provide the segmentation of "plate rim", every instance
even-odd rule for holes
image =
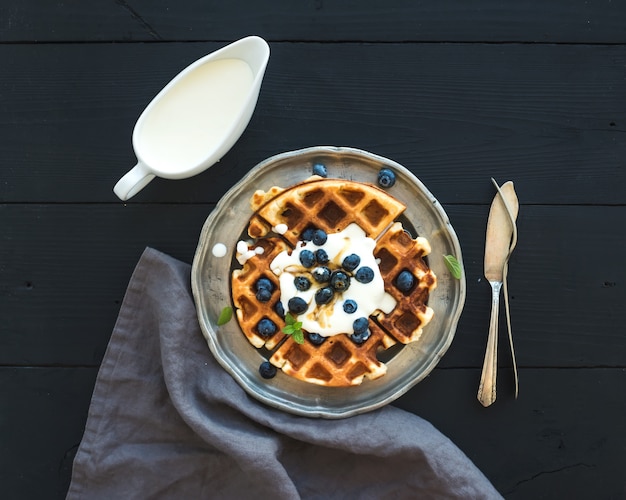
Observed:
[[[416,175],[398,162],[374,153],[353,147],[327,146],[313,146],[275,154],[256,164],[222,196],[203,224],[192,264],[191,277],[192,292],[202,333],[214,358],[238,383],[244,391],[258,400],[272,407],[294,414],[308,417],[333,419],[344,418],[376,409],[389,404],[404,394],[430,374],[449,348],[455,336],[459,321],[464,308],[466,297],[466,279],[460,242],[447,214],[440,203]],[[221,348],[214,337],[216,333],[207,324],[203,315],[202,288],[200,267],[204,256],[208,250],[203,243],[215,220],[221,212],[228,207],[229,197],[241,186],[246,184],[261,170],[267,166],[293,157],[308,156],[312,154],[319,155],[329,154],[341,156],[350,155],[361,157],[401,170],[432,204],[431,209],[435,210],[442,222],[463,272],[459,280],[459,294],[456,300],[456,306],[450,318],[447,336],[439,349],[431,354],[432,357],[421,374],[372,403],[343,409],[324,407],[317,403],[303,409],[288,402],[281,402],[249,386],[242,373],[220,356]],[[342,388],[332,388],[337,391]]]

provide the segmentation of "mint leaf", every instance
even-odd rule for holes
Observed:
[[[300,344],[304,343],[304,334],[302,330],[302,322],[297,321],[297,320],[292,314],[288,312],[285,318],[286,326],[281,331],[287,335],[291,335],[294,341]]]
[[[227,323],[231,320],[233,315],[233,311],[232,307],[228,306],[227,306],[222,309],[222,310],[217,321],[217,325],[219,326],[223,325]]]
[[[293,325],[295,322],[296,324],[296,318],[289,312],[287,312],[285,317],[285,321],[287,325]]]
[[[301,329],[294,331],[294,333],[292,335],[293,340],[297,343],[299,344],[303,344],[304,342],[304,334],[302,330]]]
[[[462,275],[462,270],[461,265],[456,258],[452,255],[444,255],[444,260],[447,267],[450,272],[455,279],[460,279]]]

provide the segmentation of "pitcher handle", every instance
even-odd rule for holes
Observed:
[[[143,163],[140,162],[124,175],[116,184],[113,189],[114,193],[124,202],[135,195],[149,183],[155,176]]]

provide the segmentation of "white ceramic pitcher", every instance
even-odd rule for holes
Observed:
[[[230,149],[242,134],[250,120],[256,105],[270,52],[268,44],[261,37],[251,36],[237,41],[199,59],[183,70],[162,89],[141,114],[134,128],[132,141],[138,163],[118,181],[114,188],[115,194],[122,200],[127,200],[136,194],[156,176],[169,179],[182,179],[196,175],[219,161]]]

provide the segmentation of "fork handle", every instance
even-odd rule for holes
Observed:
[[[491,405],[496,399],[497,356],[498,348],[498,327],[499,305],[500,292],[502,287],[502,282],[496,281],[490,281],[492,289],[492,305],[489,332],[477,398],[484,407]]]

